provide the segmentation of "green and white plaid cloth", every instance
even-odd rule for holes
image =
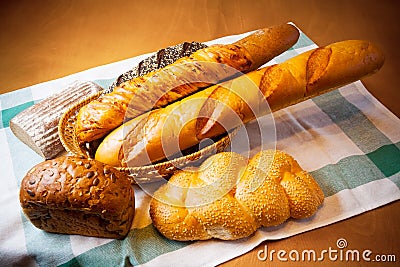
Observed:
[[[0,95],[0,174],[1,178],[0,197],[0,205],[2,213],[0,217],[0,266],[148,266],[214,266],[249,251],[263,241],[285,238],[348,218],[400,199],[400,120],[389,111],[368,92],[360,81],[334,91],[277,112],[273,114],[276,127],[276,147],[292,155],[299,161],[300,165],[314,176],[324,191],[326,198],[324,203],[315,216],[306,220],[289,220],[280,227],[260,229],[251,237],[235,241],[223,241],[215,240],[195,242],[179,242],[169,240],[160,235],[152,225],[148,213],[150,196],[146,195],[140,188],[136,188],[136,214],[132,228],[128,236],[123,240],[116,240],[86,237],[75,235],[61,235],[48,233],[34,227],[22,213],[19,203],[19,187],[21,180],[29,169],[43,160],[13,135],[9,127],[9,121],[18,113],[44,98],[60,90],[73,81],[80,80],[94,81],[105,88],[120,74],[128,70],[148,55],[138,57],[91,69],[65,77]],[[295,46],[268,64],[282,61],[317,46],[302,32],[300,38]],[[225,37],[207,43],[231,43],[250,33]]]

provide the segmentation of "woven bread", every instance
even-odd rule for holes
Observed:
[[[315,214],[324,199],[324,195],[318,184],[311,175],[302,169],[294,158],[281,151],[266,150],[260,152],[248,161],[239,154],[232,152],[219,153],[209,158],[196,170],[184,170],[173,175],[168,183],[164,185],[156,191],[150,204],[150,216],[155,227],[165,236],[170,239],[183,241],[198,240],[204,240],[212,238],[231,240],[247,237],[254,233],[258,228],[263,227],[275,226],[281,224],[291,217],[296,219],[307,218]]]

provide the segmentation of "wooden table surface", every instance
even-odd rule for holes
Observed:
[[[0,1],[0,94],[24,87],[57,78],[93,67],[125,59],[185,41],[206,41],[228,35],[237,34],[264,27],[291,21],[297,25],[320,46],[345,39],[365,39],[373,41],[380,46],[386,55],[385,65],[378,73],[362,80],[367,89],[399,118],[400,114],[399,96],[400,76],[399,40],[400,30],[398,25],[399,7],[398,1],[351,1],[344,0],[326,1],[252,1],[236,0],[226,1],[208,0],[147,1],[54,0],[20,1]],[[319,251],[336,246],[336,241],[340,238],[345,238],[352,248],[372,250],[376,253],[397,255],[397,267],[400,261],[400,202],[398,201],[360,215],[331,225],[282,240],[270,242],[264,242],[248,253],[223,264],[225,266],[304,266],[304,262],[259,261],[256,254],[267,245],[269,250],[299,250],[312,249]],[[315,264],[323,266],[337,266],[345,262],[316,262]],[[364,266],[366,262],[350,262],[346,266]],[[376,266],[396,266],[394,263],[375,263]]]

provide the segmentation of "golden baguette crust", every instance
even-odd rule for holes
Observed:
[[[226,152],[217,154],[207,159],[197,171],[184,170],[172,176],[168,183],[157,190],[150,204],[150,216],[155,227],[165,236],[170,239],[183,241],[196,240],[203,240],[213,238],[232,240],[246,237],[254,233],[258,228],[278,225],[284,222],[289,218],[307,218],[315,214],[324,199],[324,195],[321,189],[312,176],[302,169],[294,158],[281,151],[266,150],[258,153],[248,162],[245,158],[233,152]]]
[[[92,141],[102,137],[123,123],[124,119],[133,118],[153,108],[161,107],[201,89],[236,74],[233,69],[240,72],[248,72],[254,70],[288,49],[297,41],[299,34],[297,28],[289,24],[283,24],[257,31],[253,34],[235,43],[226,45],[214,45],[197,51],[191,55],[180,59],[164,68],[126,82],[115,88],[113,92],[102,96],[98,99],[81,108],[77,116],[76,134],[80,141]],[[217,64],[205,64],[207,63],[219,63]]]
[[[137,131],[126,135],[124,141],[119,143],[121,147],[125,144],[124,155],[119,154],[119,160],[111,159],[104,163],[113,164],[119,161],[118,165],[139,166],[160,160],[197,144],[203,139],[216,137],[227,131],[252,120],[256,117],[270,111],[274,111],[305,100],[359,79],[375,72],[381,67],[384,61],[384,57],[377,47],[368,41],[358,40],[351,40],[332,44],[326,47],[305,52],[282,63],[266,67],[217,85],[212,86],[179,101],[150,113],[144,120],[135,118],[125,125],[137,124],[139,119],[141,126],[137,127]],[[109,146],[105,144],[114,139],[114,131],[105,139],[96,152],[96,158],[106,155],[111,155],[113,150],[123,151],[120,147]],[[317,66],[321,66],[321,71],[317,71]],[[317,60],[322,60],[319,65]],[[168,147],[168,152],[163,150]]]
[[[228,93],[220,96],[229,99],[231,91],[224,87],[231,88],[233,82],[236,87],[243,88],[246,92],[251,84],[257,90],[254,83],[259,84],[263,71],[259,70],[226,82],[209,87],[190,96],[169,105],[141,115],[125,123],[106,136],[97,149],[95,155],[95,159],[115,167],[130,167],[147,165],[173,155],[200,142],[195,134],[197,125],[199,118],[200,110],[215,91]],[[253,98],[263,98],[254,93]],[[241,120],[243,118],[236,118],[236,122]]]
[[[355,81],[372,74],[378,71],[384,63],[384,56],[377,46],[368,41],[362,40],[347,40],[305,52],[282,63],[269,66],[263,69],[264,73],[258,85],[268,104],[272,112],[297,103]],[[246,123],[255,118],[254,114],[243,108],[239,109],[236,106],[240,103],[249,103],[244,94],[239,95],[235,94],[233,89],[232,96],[229,100],[217,91],[212,93],[213,98],[210,98],[200,111],[200,116],[207,119],[199,120],[197,126],[197,135],[199,139],[216,136],[231,128],[238,126],[233,124],[230,120],[233,109],[239,116],[243,118],[242,123]],[[250,102],[253,109],[255,104]],[[220,125],[224,125],[225,129]]]
[[[123,166],[143,166],[172,155],[184,147],[187,148],[198,142],[196,136],[192,134],[196,126],[196,117],[192,116],[197,113],[212,91],[210,87],[184,99],[162,108],[149,112],[127,122],[116,129],[110,134],[106,136],[97,149],[95,155],[95,159],[102,162],[116,167]],[[158,136],[158,139],[152,137]]]
[[[129,232],[135,212],[134,192],[129,179],[122,173],[113,168],[98,161],[76,157],[65,156],[42,162],[33,167],[22,180],[20,190],[20,201],[23,211],[33,224],[40,229],[50,232],[66,234],[75,234],[111,238],[123,238]]]

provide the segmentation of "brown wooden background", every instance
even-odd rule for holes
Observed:
[[[378,44],[386,54],[386,62],[380,72],[362,80],[366,87],[373,95],[398,116],[400,116],[399,94],[400,78],[399,38],[400,34],[399,24],[400,10],[399,1],[362,1],[358,0],[312,1],[290,1],[200,0],[196,1],[184,0],[168,1],[142,0],[130,1],[112,0],[108,1],[96,0],[23,0],[9,1],[1,0],[0,8],[0,94],[70,74],[96,66],[121,60],[185,41],[206,41],[227,35],[242,33],[259,28],[292,21],[319,45],[323,45],[346,39],[368,39]],[[265,242],[252,251],[222,265],[227,266],[305,266],[305,263],[270,261],[261,262],[257,258],[257,251],[267,244],[270,249],[300,250],[308,249],[323,250],[330,246],[335,247],[337,238],[346,238],[351,247],[357,249],[371,249],[376,253],[397,254],[397,266],[400,261],[400,201],[393,203],[344,221],[279,241]],[[321,262],[313,264],[323,266],[340,266],[343,262]],[[368,263],[375,266],[396,266],[389,263]],[[365,262],[352,262],[346,266],[364,266]]]

